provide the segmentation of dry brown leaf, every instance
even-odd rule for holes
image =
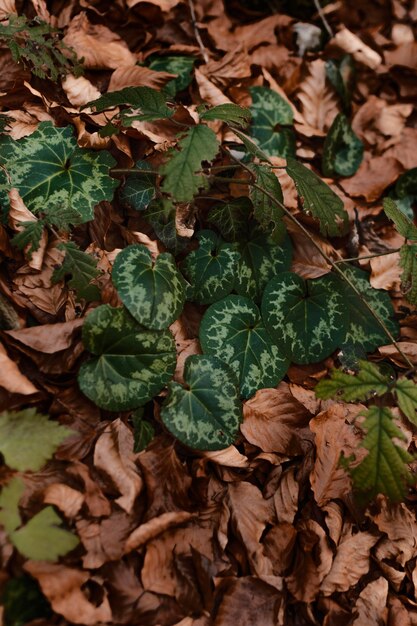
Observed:
[[[310,233],[310,239],[299,229],[288,224],[293,246],[293,254],[291,270],[306,279],[313,278],[317,278],[326,274],[331,270],[331,266],[319,252],[311,240],[311,238],[315,241],[327,256],[333,257],[335,254],[334,248],[327,242],[318,236]]]
[[[247,457],[239,452],[235,446],[232,445],[222,450],[214,451],[206,451],[201,453],[202,457],[211,461],[217,464],[227,467],[244,468],[248,466],[249,462]]]
[[[75,337],[83,323],[83,319],[77,319],[72,321],[53,324],[48,324],[36,326],[15,330],[6,331],[6,334],[15,340],[33,350],[39,352],[46,354],[53,354],[69,348],[73,345]]]
[[[218,604],[214,626],[250,626],[277,626],[277,616],[283,601],[282,594],[274,587],[256,577],[248,577],[222,579],[217,590],[217,595],[222,600],[217,600]]]
[[[9,15],[13,14],[17,14],[16,6],[15,5],[15,0],[1,0],[0,3],[0,20],[4,20],[8,18]]]
[[[389,358],[400,367],[404,367],[409,370],[409,366],[404,359],[395,346],[391,344],[377,348],[379,353],[384,356]],[[413,364],[417,364],[417,344],[413,342],[400,341],[396,343],[400,349],[410,360]]]
[[[115,33],[105,26],[98,24],[93,24],[89,21],[85,12],[82,12],[72,19],[69,27],[64,39],[66,45],[72,47],[80,58],[84,58],[83,63],[84,67],[91,69],[115,69],[121,66],[130,66],[135,64],[136,58],[130,51],[125,41]]]
[[[218,84],[225,85],[231,80],[235,80],[245,78],[249,78],[251,75],[250,60],[246,51],[240,45],[227,52],[220,60],[211,60],[201,67],[201,71],[197,70],[216,82]]]
[[[8,133],[13,139],[17,140],[34,133],[41,121],[52,121],[53,119],[51,115],[42,107],[32,104],[26,104],[24,110],[11,110],[3,112],[10,120],[7,125]]]
[[[57,506],[62,511],[66,517],[71,518],[76,516],[84,502],[84,495],[79,491],[63,483],[55,483],[48,485],[44,493],[44,503],[51,504]]]
[[[417,152],[415,149],[417,138],[417,128],[406,127],[398,138],[397,142],[385,152],[384,156],[387,158],[393,158],[400,162],[405,170],[411,169],[417,166]]]
[[[396,65],[405,67],[413,70],[417,70],[417,44],[416,40],[411,42],[403,42],[393,50],[388,50],[384,52],[384,58],[387,65],[392,66]]]
[[[100,521],[90,520],[83,518],[79,519],[76,524],[77,533],[87,553],[83,557],[83,565],[86,569],[90,568],[95,569],[100,567],[109,561],[115,561],[122,558],[123,554],[123,549],[126,539],[132,527],[132,522],[128,515],[123,511],[116,511],[108,518]]]
[[[297,93],[297,97],[301,103],[301,111],[306,124],[314,130],[317,136],[324,136],[339,112],[339,105],[337,97],[334,91],[330,87],[326,77],[325,63],[323,59],[318,59],[308,64],[309,75],[303,80]]]
[[[368,46],[356,35],[346,28],[342,28],[334,37],[330,42],[335,45],[346,53],[351,54],[356,61],[365,65],[370,68],[375,70],[382,62],[382,57],[374,50]]]
[[[84,485],[85,492],[84,495],[86,505],[91,515],[96,518],[109,516],[111,512],[110,502],[104,496],[97,481],[93,480],[87,466],[80,462],[75,461],[68,467],[67,471],[78,479],[80,479]]]
[[[101,92],[87,79],[83,76],[76,77],[69,73],[62,82],[62,87],[66,94],[68,99],[73,106],[79,107],[99,98],[101,96]],[[85,112],[89,112],[88,108]]]
[[[152,518],[151,520],[141,525],[132,532],[127,539],[124,548],[124,553],[127,554],[133,550],[145,544],[170,528],[180,525],[190,520],[192,516],[192,514],[188,512],[174,511],[165,513],[157,517]]]
[[[386,606],[388,594],[388,583],[385,578],[379,577],[378,579],[371,582],[362,590],[356,602],[355,609],[358,613],[356,619],[352,622],[352,626],[379,626],[384,623],[388,615],[388,610]]]
[[[373,288],[389,290],[393,289],[400,290],[401,276],[402,270],[399,263],[400,261],[400,256],[399,252],[391,254],[373,258],[370,261],[371,270],[370,282]]]
[[[38,220],[34,214],[27,208],[17,189],[13,188],[8,192],[10,207],[8,217],[9,223],[13,230],[20,232],[26,228],[22,225],[22,222],[37,222]],[[24,250],[27,261],[29,267],[35,270],[39,270],[42,268],[45,251],[48,243],[47,229],[43,228],[38,250],[32,252],[30,243]]]
[[[24,395],[29,395],[37,393],[38,389],[33,384],[25,375],[21,373],[16,362],[9,357],[3,345],[0,343],[0,386],[2,387],[11,393],[16,393]]]
[[[256,23],[256,28],[251,24],[237,27],[234,31],[233,36],[238,45],[242,46],[250,51],[254,48],[263,43],[277,43],[277,37],[276,33],[278,29],[283,29],[288,28],[293,23],[293,19],[288,16],[281,13],[269,16],[264,19],[260,20]]]
[[[213,106],[215,106],[226,103],[230,103],[231,101],[224,93],[221,89],[220,89],[211,81],[197,68],[195,70],[195,75],[196,81],[198,85],[200,95],[203,101]]]
[[[363,196],[370,202],[378,200],[384,190],[397,180],[401,173],[403,173],[404,169],[400,162],[396,158],[385,156],[381,157],[374,157],[369,160],[364,160],[355,175],[349,178],[342,179],[340,183],[345,192],[354,197]]]
[[[120,63],[112,74],[108,88],[108,92],[114,92],[129,87],[144,86],[159,90],[176,76],[165,72],[160,72],[141,66],[135,65],[133,60],[133,63]]]
[[[369,145],[378,145],[379,142],[387,137],[395,137],[401,134],[405,126],[407,119],[411,114],[413,109],[412,105],[404,104],[400,104],[388,105],[386,101],[373,95],[371,95],[367,100],[357,111],[352,121],[352,128],[359,138],[366,140]]]
[[[150,4],[158,6],[163,12],[167,12],[179,4],[180,0],[146,0]],[[145,0],[126,0],[126,3],[129,8],[132,8],[138,4],[145,1]]]
[[[120,419],[115,419],[101,435],[97,441],[94,452],[94,464],[96,468],[100,470],[110,478],[121,495],[115,502],[128,513],[132,511],[136,498],[142,489],[143,482],[138,469],[135,463],[137,456],[133,452],[134,441],[132,432],[128,428]]]
[[[27,561],[24,566],[25,570],[38,581],[43,593],[51,604],[54,611],[63,616],[69,621],[77,624],[94,625],[101,622],[111,622],[112,614],[107,596],[103,588],[101,600],[96,604],[88,600],[82,588],[90,577],[88,572],[82,571],[59,564],[55,564],[39,561]]]
[[[378,501],[379,507],[379,511],[373,515],[368,514],[382,533],[386,533],[387,537],[382,540],[378,545],[376,553],[378,557],[378,551],[384,552],[384,558],[395,559],[397,563],[404,567],[407,562],[417,556],[417,523],[415,514],[406,507],[404,503],[396,504],[390,504],[385,498],[380,497]]]
[[[298,509],[299,484],[295,476],[295,468],[292,467],[283,473],[277,490],[274,495],[274,501],[275,509],[278,521],[292,524]]]
[[[352,529],[347,524],[345,530],[337,549],[337,551],[331,569],[324,579],[320,589],[323,594],[327,596],[335,592],[341,592],[346,591],[358,582],[360,578],[368,572],[370,564],[370,552],[372,548],[378,540],[378,536],[373,535],[368,532],[358,532],[352,535]]]

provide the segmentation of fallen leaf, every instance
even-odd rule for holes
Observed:
[[[165,72],[158,72],[142,66],[136,65],[134,63],[120,63],[112,74],[108,88],[108,92],[114,92],[129,87],[133,87],[144,86],[159,90],[163,87],[176,76]]]
[[[190,520],[192,514],[188,512],[172,511],[153,518],[148,522],[141,525],[132,532],[127,539],[124,548],[124,553],[126,554],[139,547],[145,544],[170,528],[181,524]]]
[[[403,167],[397,159],[392,157],[384,156],[382,157],[376,157],[362,162],[358,170],[354,176],[341,180],[340,183],[345,192],[354,197],[363,196],[370,202],[377,200],[388,186],[389,187],[399,176],[403,171]]]
[[[21,373],[16,362],[9,357],[3,345],[0,343],[0,386],[12,393],[18,393],[24,395],[29,395],[37,393],[38,389],[33,384],[25,375]]]
[[[100,91],[86,78],[83,76],[76,77],[69,73],[62,82],[62,87],[66,94],[68,99],[73,106],[80,107],[99,98],[101,95]]]
[[[388,614],[388,610],[386,606],[388,593],[388,583],[385,578],[381,577],[369,583],[361,592],[356,602],[355,609],[358,613],[356,619],[352,622],[352,626],[378,626],[386,620]]]
[[[234,626],[238,623],[242,626],[277,626],[277,615],[283,602],[283,595],[274,587],[256,577],[244,577],[240,578],[226,578],[220,581],[220,584],[216,591],[217,601],[217,609],[214,621],[214,626]],[[242,607],[246,608],[242,612]]]
[[[356,35],[346,28],[343,28],[337,32],[331,42],[346,53],[351,54],[356,61],[365,65],[370,68],[375,70],[382,62],[382,57],[374,50],[368,46]]]
[[[66,517],[71,518],[76,516],[84,502],[84,497],[82,493],[66,484],[58,483],[49,484],[44,493],[44,502],[48,504],[53,504],[63,512]]]
[[[329,86],[326,76],[325,62],[321,59],[317,59],[309,64],[309,75],[302,82],[299,90],[296,95],[302,106],[301,111],[305,121],[315,132],[316,136],[325,136],[325,131],[329,129],[332,123],[339,112],[339,106],[337,97],[334,91]]]

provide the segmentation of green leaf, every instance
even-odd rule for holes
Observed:
[[[374,395],[383,395],[390,390],[390,382],[388,378],[381,373],[378,367],[370,362],[361,360],[359,362],[360,368],[356,376],[349,375],[336,369],[331,371],[330,378],[321,380],[315,387],[316,397],[326,400],[336,395],[347,402],[354,402],[360,400],[365,400]]]
[[[131,417],[134,429],[134,452],[136,453],[140,452],[145,449],[154,437],[155,435],[155,431],[152,425],[143,418],[144,408],[140,407],[135,410]]]
[[[339,236],[345,232],[349,222],[348,215],[344,208],[342,200],[334,193],[330,187],[319,178],[316,174],[294,159],[288,157],[287,162],[287,172],[294,181],[298,192],[302,200],[304,210],[310,212],[315,218],[319,220],[321,233],[325,235],[334,236]]]
[[[121,113],[122,120],[125,125],[131,125],[129,118],[132,120],[152,121],[169,118],[173,115],[174,111],[167,106],[164,95],[150,87],[140,86],[138,87],[127,87],[118,91],[108,93],[95,100],[83,105],[80,109],[91,108],[97,112],[101,112],[119,106],[125,105],[133,108]]]
[[[54,270],[52,277],[52,284],[64,279],[67,275],[71,275],[71,279],[68,282],[69,287],[75,291],[78,300],[84,300],[87,302],[99,301],[101,298],[99,287],[90,283],[101,273],[97,268],[97,261],[90,255],[80,250],[76,244],[72,242],[58,244],[58,248],[65,252],[64,260],[62,265]]]
[[[181,265],[181,269],[187,279],[192,284],[193,299],[201,304],[207,304],[220,299],[227,295],[233,290],[240,256],[236,249],[235,245],[226,243],[212,231],[205,230],[198,232],[199,247],[188,254]]]
[[[109,176],[109,170],[116,162],[107,151],[95,151],[79,148],[71,126],[60,128],[54,126],[49,122],[41,122],[34,133],[17,141],[8,136],[0,136],[0,165],[7,171],[8,181],[0,185],[0,198],[7,207],[8,203],[7,191],[13,187],[17,188],[28,209],[36,214],[43,211],[53,214],[54,210],[63,205],[76,211],[84,223],[94,218],[93,208],[102,200],[112,200],[114,188],[120,183]]]
[[[273,276],[290,268],[292,260],[292,246],[291,241],[287,235],[280,245],[275,244],[271,237],[262,232],[259,226],[250,223],[248,229],[250,235],[249,239],[240,243],[238,249],[241,255],[235,286],[235,291],[239,294],[257,301],[261,299],[263,291],[267,283]]]
[[[417,228],[414,224],[403,212],[399,210],[395,202],[387,196],[383,201],[384,210],[389,219],[393,221],[398,232],[401,235],[407,239],[417,240]]]
[[[354,175],[358,169],[362,161],[364,148],[363,143],[353,131],[347,118],[342,112],[335,117],[326,137],[323,148],[322,167],[323,174],[328,177],[332,177],[338,174],[345,177]]]
[[[174,341],[169,331],[154,331],[143,328],[122,308],[115,309],[108,305],[101,305],[89,314],[83,326],[83,341],[87,350],[96,355],[81,366],[78,377],[79,386],[82,392],[99,407],[111,411],[120,411],[136,408],[152,399],[169,381],[175,370],[176,358]]]
[[[386,494],[393,502],[402,500],[405,495],[407,482],[414,482],[407,464],[414,459],[406,450],[393,442],[394,439],[406,441],[405,435],[394,423],[391,411],[387,407],[371,406],[368,410],[361,414],[367,417],[360,427],[367,433],[361,445],[370,451],[357,467],[352,468],[350,472],[353,482],[354,489],[370,498],[380,494]]]
[[[350,109],[353,87],[355,76],[355,69],[352,56],[347,54],[342,57],[340,61],[333,59],[326,61],[326,75],[329,80],[342,101],[345,112],[348,113]]]
[[[44,221],[49,225],[53,225],[60,230],[68,231],[71,230],[71,226],[76,226],[83,223],[85,220],[75,208],[68,205],[61,204],[63,205],[56,205],[47,207],[43,209],[42,213],[44,217]]]
[[[231,295],[211,305],[207,310],[202,320],[200,328],[200,342],[204,352],[219,357],[232,368],[238,377],[241,395],[245,398],[249,398],[259,389],[267,387],[275,387],[284,376],[289,366],[289,362],[280,349],[272,340],[262,321],[258,307],[249,299],[241,296]]]
[[[251,185],[250,187],[249,194],[253,204],[255,217],[263,231],[270,232],[272,240],[277,244],[281,243],[285,236],[286,230],[285,225],[282,219],[284,212],[281,208],[274,203],[270,197],[257,188]],[[249,164],[249,168],[255,176],[256,184],[261,187],[274,196],[275,199],[283,203],[283,196],[281,186],[278,179],[271,168],[266,165]]]
[[[411,422],[417,425],[417,418],[416,414],[417,404],[417,385],[411,380],[403,378],[396,381],[394,391],[397,398],[398,406]]]
[[[412,168],[400,176],[397,181],[395,188],[395,193],[399,199],[404,198],[408,196],[417,196],[417,168]]]
[[[19,249],[23,250],[27,248],[28,257],[31,258],[33,253],[39,249],[45,223],[44,220],[37,220],[33,221],[29,221],[21,222],[20,225],[24,228],[11,239],[11,243]]]
[[[349,346],[347,347],[357,346],[366,352],[370,352],[389,341],[384,330],[370,312],[364,303],[348,284],[340,278],[336,278],[340,281],[339,289],[344,295],[346,313],[348,317],[346,336],[339,347]],[[394,336],[398,335],[399,329],[392,303],[389,294],[385,291],[372,288],[369,282],[369,275],[361,269],[343,263],[342,270],[361,294],[363,298],[372,308]]]
[[[194,63],[196,62],[196,58],[187,56],[163,56],[159,57],[153,58],[149,65],[149,68],[155,71],[165,72],[178,75],[174,79],[170,80],[163,88],[163,92],[169,96],[174,98],[177,93],[182,91],[188,87],[192,80],[192,74]]]
[[[252,98],[252,104],[251,108],[252,116],[252,121],[251,134],[258,143],[261,149],[269,156],[278,156],[282,157],[295,156],[295,136],[292,128],[287,128],[284,126],[292,126],[293,122],[293,113],[289,104],[280,96],[272,90],[264,87],[251,87],[250,91]]]
[[[416,243],[411,245],[402,245],[400,252],[400,265],[403,269],[401,278],[402,282],[402,288],[406,298],[412,304],[417,305],[417,247]]]
[[[0,451],[3,455],[6,464],[11,468],[20,471],[38,471],[51,458],[58,446],[73,432],[57,423],[49,420],[47,416],[37,413],[36,408],[28,408],[18,412],[8,411],[0,414]]]
[[[262,316],[267,329],[277,344],[281,346],[287,357],[297,364],[305,364],[319,362],[331,354],[340,344],[346,333],[346,313],[343,295],[339,287],[339,283],[333,275],[329,274],[314,280],[306,281],[296,274],[287,272],[272,278],[265,289],[262,301]]]
[[[226,448],[235,441],[241,420],[241,403],[239,399],[238,383],[232,370],[218,358],[211,356],[195,355],[187,358],[184,370],[185,387],[173,382],[169,384],[167,397],[162,407],[161,414],[161,419],[168,430],[183,443],[191,448],[201,450],[217,450]]]
[[[242,196],[213,207],[210,211],[207,218],[208,222],[216,227],[220,232],[222,236],[226,241],[235,242],[239,241],[246,235],[249,216],[252,210],[252,204],[248,197]]]
[[[24,626],[28,623],[36,619],[44,618],[50,622],[52,615],[51,606],[41,591],[38,584],[34,579],[27,575],[23,575],[16,578],[9,579],[5,584],[0,598],[0,602],[4,607],[4,626]]]
[[[112,273],[112,280],[124,305],[138,322],[147,328],[159,330],[166,328],[175,321],[181,312],[184,305],[186,292],[186,283],[176,266],[174,257],[169,253],[160,254],[153,264],[151,253],[144,245],[130,245],[123,249],[117,256],[114,263]]]
[[[136,173],[132,173],[127,176],[124,184],[119,193],[122,204],[137,211],[141,211],[147,208],[151,201],[155,198],[156,192],[156,180],[154,174]],[[150,169],[149,164],[145,161],[138,161],[135,165],[135,167],[143,169]]]
[[[3,487],[0,493],[0,523],[4,528],[6,532],[9,536],[20,526],[21,522],[18,505],[21,498],[25,490],[25,486],[21,478],[14,477]]]
[[[220,120],[228,123],[228,124],[240,126],[244,128],[250,123],[252,116],[251,111],[247,108],[231,103],[227,103],[215,106],[201,113],[200,114],[200,119],[205,121]]]
[[[189,242],[187,238],[179,236],[176,229],[176,209],[171,198],[160,198],[151,202],[149,206],[144,212],[144,216],[150,223],[158,239],[165,245],[167,249],[175,255],[182,251]]]
[[[162,191],[171,195],[177,202],[185,202],[190,201],[199,189],[207,185],[206,179],[202,174],[198,174],[202,167],[203,161],[211,161],[216,156],[219,146],[215,133],[209,128],[203,125],[197,125],[190,128],[178,143],[177,150],[170,150],[170,159],[161,167],[161,174],[165,176],[162,186]]]
[[[235,135],[241,140],[248,153],[253,157],[260,159],[262,161],[270,162],[269,157],[271,155],[268,155],[255,143],[253,139],[244,133],[233,127],[232,130]]]
[[[48,506],[33,517],[29,521],[26,525],[13,532],[10,538],[15,546],[21,554],[32,560],[51,561],[55,561],[75,548],[79,544],[79,539],[72,533],[60,527],[62,523],[62,519],[57,515],[52,507]]]

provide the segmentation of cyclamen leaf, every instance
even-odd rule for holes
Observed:
[[[97,112],[101,112],[122,105],[135,107],[129,111],[134,113],[135,119],[139,119],[142,121],[151,121],[169,118],[173,115],[174,111],[167,106],[164,95],[150,87],[141,86],[137,87],[127,87],[118,91],[108,93],[95,100],[83,105],[81,109],[89,107],[93,109]]]
[[[88,315],[83,325],[83,341],[87,350],[96,355],[81,366],[78,376],[78,380],[81,391],[99,407],[111,411],[119,411],[137,408],[152,399],[168,382],[175,371],[176,357],[174,340],[169,331],[158,331],[148,330],[140,326],[123,307],[118,309],[102,304]]]
[[[268,284],[265,289],[262,301],[262,316],[266,327],[275,342],[282,347],[284,354],[296,364],[305,364],[319,362],[331,354],[341,342],[346,332],[346,314],[343,296],[337,280],[333,275],[329,274],[315,280],[305,281],[296,274],[287,272],[274,277]]]
[[[331,59],[326,62],[326,75],[342,101],[345,112],[349,112],[351,103],[352,90],[355,74],[355,69],[352,57],[348,53],[339,61]]]
[[[144,212],[144,216],[150,223],[157,237],[166,247],[172,254],[176,255],[183,250],[189,241],[187,238],[179,236],[176,229],[176,209],[171,198],[160,198],[151,202],[149,206]]]
[[[349,122],[344,114],[340,113],[335,118],[329,130],[324,143],[322,163],[322,169],[325,176],[331,177],[337,174],[347,177],[354,175],[362,162],[364,147],[362,142],[353,131]]]
[[[101,273],[97,268],[97,261],[90,255],[80,250],[74,242],[67,242],[58,245],[58,248],[64,251],[65,255],[63,263],[60,267],[55,269],[52,276],[52,284],[64,279],[68,275],[72,275],[68,283],[69,287],[75,290],[78,300],[85,300],[86,302],[97,301],[101,299],[99,287],[90,283]]]
[[[399,210],[395,202],[387,196],[383,201],[384,210],[389,219],[393,221],[398,232],[401,235],[407,239],[417,240],[417,228],[414,224],[403,212]]]
[[[207,230],[198,232],[199,248],[189,253],[181,265],[181,269],[192,287],[193,294],[192,299],[201,304],[208,304],[226,296],[233,290],[240,256],[233,245],[225,243],[214,232]]]
[[[243,238],[247,232],[247,226],[249,219],[249,215],[252,209],[252,204],[246,196],[242,196],[218,205],[212,208],[208,215],[208,222],[216,227],[220,232],[223,238],[227,241],[236,242]]]
[[[379,494],[385,494],[394,502],[399,501],[404,498],[407,482],[412,482],[413,478],[407,465],[414,459],[405,449],[394,443],[394,439],[406,441],[405,435],[394,423],[391,411],[385,407],[372,406],[362,414],[366,418],[361,426],[367,433],[361,445],[369,451],[367,455],[358,466],[351,469],[350,473],[353,480],[354,489],[370,498],[374,497]]]
[[[124,184],[120,192],[120,198],[122,203],[135,210],[140,211],[145,209],[155,197],[156,193],[156,182],[154,174],[138,173],[133,172],[128,175]],[[138,161],[135,165],[137,168],[150,169],[146,161]]]
[[[177,93],[182,91],[188,87],[192,80],[192,73],[194,64],[196,61],[196,57],[182,56],[163,56],[152,59],[149,68],[156,71],[165,72],[172,74],[177,74],[176,78],[171,80],[164,86],[162,91],[171,97],[175,97]]]
[[[211,161],[217,154],[219,146],[215,133],[208,126],[197,125],[190,128],[178,143],[179,152],[174,150],[170,152],[170,159],[162,166],[161,171],[165,178],[162,184],[162,191],[172,196],[176,201],[181,202],[190,201],[199,189],[207,185],[205,177],[201,174],[196,173],[201,170],[203,161]]]
[[[155,431],[152,425],[144,419],[143,420],[144,407],[140,407],[135,410],[131,417],[134,429],[134,452],[136,453],[144,450],[151,441],[155,435]]]
[[[241,296],[231,295],[211,305],[207,310],[202,320],[200,328],[200,342],[205,353],[216,355],[231,367],[238,376],[241,394],[245,398],[249,398],[259,389],[267,387],[275,387],[285,374],[289,366],[289,362],[280,349],[272,340],[262,321],[258,307],[249,299]]]
[[[253,139],[244,133],[235,128],[232,128],[233,132],[242,142],[248,153],[252,156],[258,158],[262,161],[270,162],[269,157],[270,155],[266,154],[254,141]]]
[[[403,291],[408,301],[412,304],[417,305],[417,244],[412,244],[410,245],[402,245],[400,252],[400,265],[403,269],[401,278]]]
[[[232,103],[226,103],[215,106],[200,114],[200,119],[205,121],[220,120],[228,123],[229,124],[235,124],[244,128],[250,123],[252,116],[251,111],[245,107],[240,106]]]
[[[73,432],[57,423],[49,420],[47,416],[37,413],[36,408],[30,408],[17,412],[13,411],[0,413],[0,450],[6,463],[10,468],[20,471],[38,471],[51,458],[58,446]]]
[[[264,87],[251,87],[250,91],[252,98],[252,104],[251,108],[252,116],[252,122],[251,131],[252,135],[258,143],[261,149],[269,156],[279,156],[284,157],[295,156],[295,136],[292,128],[284,128],[293,124],[293,113],[289,104],[280,96],[272,90]]]
[[[21,222],[20,225],[24,228],[12,238],[11,243],[19,249],[23,250],[27,247],[27,253],[30,259],[33,253],[39,249],[45,224],[44,220],[38,220],[32,221]]]
[[[395,194],[400,198],[404,198],[408,196],[417,196],[417,168],[412,168],[400,176],[397,181],[395,188]]]
[[[237,436],[242,412],[237,380],[232,370],[221,360],[212,356],[195,355],[187,358],[184,370],[185,387],[175,382],[170,383],[168,387],[168,395],[162,407],[161,418],[168,430],[183,443],[194,449],[203,450],[216,450],[223,449],[232,444]]]
[[[316,397],[326,400],[337,395],[341,399],[347,402],[354,402],[360,400],[367,400],[372,394],[382,395],[388,392],[390,388],[388,378],[381,373],[377,366],[370,362],[361,360],[359,362],[360,368],[357,374],[353,376],[336,369],[332,370],[331,374],[329,379],[322,379],[315,387]]]
[[[164,329],[174,322],[181,312],[184,305],[187,285],[177,268],[173,256],[169,253],[163,253],[158,256],[153,265],[151,253],[144,245],[130,245],[121,251],[117,256],[113,266],[112,279],[122,301],[131,314],[139,323],[148,328],[159,330]]]
[[[394,390],[398,402],[398,406],[411,422],[417,425],[417,417],[416,413],[417,405],[417,385],[411,380],[405,378],[397,380]]]
[[[271,198],[256,187],[250,186],[249,194],[254,207],[254,216],[264,231],[270,232],[271,238],[277,244],[281,243],[285,236],[286,230],[285,225],[282,219],[284,212],[281,208],[274,203]],[[255,174],[257,184],[268,192],[273,195],[275,199],[283,203],[283,196],[281,186],[278,179],[273,172],[268,166],[264,165],[251,164],[247,167]]]
[[[329,186],[325,183],[313,172],[297,161],[291,158],[287,158],[287,172],[294,181],[298,192],[303,202],[303,207],[305,211],[310,211],[314,218],[319,220],[321,233],[325,235],[334,236],[339,236],[345,232],[349,218],[342,201],[332,190]]]
[[[86,222],[94,218],[93,208],[102,200],[112,200],[114,188],[120,183],[109,176],[109,170],[116,162],[107,151],[95,151],[79,148],[71,126],[60,128],[54,126],[49,122],[41,122],[34,133],[17,141],[8,136],[0,136],[0,163],[7,172],[8,177],[3,176],[3,182],[0,186],[0,198],[7,207],[8,201],[7,193],[12,187],[16,187],[29,210],[35,213],[45,211],[52,214],[57,207],[65,206],[74,210],[80,217],[80,221]]]

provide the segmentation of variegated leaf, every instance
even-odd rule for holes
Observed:
[[[112,280],[123,303],[135,319],[145,327],[158,330],[166,328],[178,317],[182,310],[185,301],[186,283],[176,266],[174,258],[170,253],[161,253],[153,264],[151,254],[144,245],[129,245],[119,253],[114,263],[112,273]]]
[[[16,187],[29,210],[35,213],[44,211],[53,215],[54,208],[68,207],[80,216],[80,221],[85,222],[93,219],[93,209],[100,201],[112,199],[115,187],[120,183],[109,176],[109,170],[116,163],[108,151],[93,151],[78,147],[71,125],[61,129],[48,122],[42,122],[34,133],[17,141],[8,136],[0,136],[0,161],[2,172],[0,190],[0,200],[7,203],[7,192],[11,187]]]
[[[217,450],[226,448],[234,442],[238,432],[242,412],[237,379],[230,367],[214,356],[194,355],[187,358],[184,371],[185,387],[175,382],[170,383],[168,388],[169,392],[161,411],[161,419],[169,431],[183,443],[194,449],[205,450]]]
[[[188,87],[192,80],[193,68],[196,58],[189,56],[163,56],[152,58],[148,68],[160,72],[165,72],[176,75],[176,78],[172,79],[164,86],[162,91],[168,96],[173,97],[179,92],[182,91]]]
[[[346,177],[353,176],[359,168],[363,158],[364,147],[362,142],[353,131],[347,118],[343,113],[339,113],[335,118],[325,140],[323,148],[322,167],[323,174],[328,177],[332,177],[337,174]]]
[[[252,105],[250,109],[252,114],[252,120],[251,133],[253,137],[258,143],[261,149],[269,156],[279,156],[284,157],[291,156],[295,156],[295,135],[291,127],[293,123],[293,113],[291,108],[287,102],[274,91],[268,88],[255,86],[250,88],[250,92],[252,97]]]
[[[208,229],[198,232],[199,248],[189,253],[182,264],[181,269],[192,287],[193,297],[192,299],[202,304],[206,304],[217,301],[227,295],[233,290],[240,256],[233,244],[223,242],[221,238]]]
[[[266,327],[277,344],[281,346],[284,352],[294,363],[301,364],[319,362],[331,354],[340,344],[346,333],[346,326],[347,320],[343,292],[340,288],[339,282],[333,275],[329,274],[314,280],[306,281],[296,274],[287,272],[273,278],[266,286],[262,302],[262,316]]]
[[[247,228],[249,217],[253,207],[251,201],[245,195],[215,206],[211,209],[208,215],[208,222],[217,228],[222,236],[227,241],[235,242],[245,237],[247,233]]]
[[[79,372],[78,380],[81,391],[98,406],[109,411],[119,411],[135,408],[146,403],[166,385],[175,371],[176,359],[174,340],[169,331],[157,331],[145,329],[139,325],[124,308],[114,308],[108,305],[101,305],[89,314],[83,326],[83,341],[85,346],[94,356],[82,365]]]
[[[258,307],[250,300],[242,296],[231,295],[211,305],[207,310],[202,320],[200,328],[200,342],[204,352],[218,357],[230,365],[235,372],[239,379],[241,395],[245,398],[249,398],[259,389],[267,387],[275,387],[285,374],[289,365],[289,361],[271,338],[262,321]]]

